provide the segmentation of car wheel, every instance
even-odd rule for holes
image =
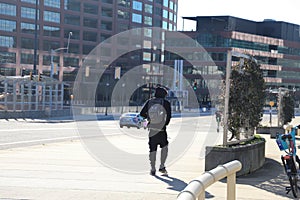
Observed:
[[[120,126],[120,128],[123,128],[123,126]]]
[[[130,128],[130,126],[127,126],[127,128]]]

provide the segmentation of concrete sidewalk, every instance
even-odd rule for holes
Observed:
[[[101,199],[112,200],[120,199],[125,200],[164,200],[175,199],[179,192],[194,178],[200,175],[204,172],[204,160],[199,158],[199,144],[201,144],[201,137],[197,137],[194,143],[185,155],[178,160],[172,165],[167,167],[170,176],[152,176],[145,174],[136,175],[118,172],[106,167],[95,160],[82,145],[79,141],[72,141],[5,150],[0,150],[0,199],[34,199],[49,200],[57,199],[62,200],[66,199],[79,200]],[[264,167],[250,175],[237,178],[237,199],[253,199],[257,200],[274,199],[292,199],[292,194],[285,194],[285,187],[288,186],[288,181],[281,165],[280,158],[281,153],[279,150],[274,139],[270,139],[270,135],[262,135],[266,140],[266,161]],[[206,194],[206,199],[226,199],[226,181],[223,180],[216,183],[207,189]],[[114,137],[115,142],[126,144],[126,137],[121,135]]]

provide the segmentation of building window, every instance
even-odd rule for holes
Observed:
[[[142,3],[137,1],[133,1],[132,9],[133,8],[135,10],[142,11]]]
[[[169,5],[169,0],[163,0],[163,6],[168,7]]]
[[[51,56],[45,55],[43,57],[43,65],[51,65]],[[56,64],[59,63],[59,56],[53,56],[53,59],[54,65],[58,65]]]
[[[76,15],[77,16],[73,15],[65,14],[64,22],[67,24],[80,26],[80,16]]]
[[[120,10],[118,10],[118,18],[121,19],[129,19],[129,12]]]
[[[143,54],[143,60],[146,61],[151,61],[151,53],[145,52]]]
[[[152,17],[145,16],[144,19],[144,24],[151,25],[152,27]]]
[[[152,37],[152,29],[148,28],[144,28],[144,36],[148,37]]]
[[[106,30],[112,31],[112,22],[104,21],[102,21],[101,24],[101,29]]]
[[[154,18],[154,27],[161,27],[162,25],[162,23],[160,19],[158,19]]]
[[[167,10],[163,10],[163,17],[167,19],[168,19],[168,11]]]
[[[49,11],[44,11],[44,21],[59,23],[60,23],[60,13]]]
[[[97,28],[98,21],[96,20],[98,19],[84,18],[83,21],[83,25],[87,27],[96,28]]]
[[[34,4],[36,3],[36,0],[21,0],[21,2],[24,2]]]
[[[169,23],[169,30],[172,31],[173,29],[173,24]]]
[[[80,44],[76,44],[70,43],[69,46],[68,52],[71,53],[75,53],[79,54],[79,48],[80,50],[79,45]],[[68,46],[68,43],[65,43],[65,47]]]
[[[0,63],[16,63],[16,53],[6,52],[0,52]]]
[[[6,36],[0,35],[0,46],[3,47],[16,47],[16,38],[11,36]]]
[[[43,32],[44,36],[47,36],[60,37],[60,29],[59,27],[45,26],[44,25]]]
[[[102,42],[106,40],[112,36],[110,35],[101,33],[100,40],[100,42]]]
[[[80,11],[80,0],[64,0],[64,8],[65,10]]]
[[[138,23],[142,23],[142,15],[134,13],[132,15],[132,22]]]
[[[83,54],[87,55],[88,54],[95,48],[95,46],[87,45],[83,45]]]
[[[44,0],[44,5],[49,7],[60,8],[60,0]]]
[[[0,30],[10,32],[16,32],[16,21],[6,20],[0,19]]]
[[[148,4],[145,4],[145,12],[150,13],[152,14],[153,12],[153,6]]]
[[[75,39],[79,40],[80,38],[80,31],[78,30],[68,29],[64,29],[64,37],[67,38],[69,37],[69,33],[72,32],[72,34],[71,39]]]
[[[168,29],[168,23],[165,21],[163,21],[162,24],[162,28],[164,29]]]
[[[63,65],[67,67],[71,66],[74,67],[78,67],[79,65],[79,59],[77,58],[64,57],[63,60]]]
[[[32,38],[21,38],[21,48],[28,49],[34,49],[34,39]]]
[[[118,5],[121,6],[126,7],[130,7],[130,0],[118,0]]]
[[[97,15],[98,13],[98,6],[93,4],[84,3],[84,13],[95,14]]]
[[[32,54],[27,54],[21,53],[21,64],[33,64],[34,62],[34,55]],[[38,63],[38,58],[37,61]]]
[[[59,42],[55,41],[50,41],[44,40],[43,43],[43,50],[46,51],[50,51],[52,49],[54,50],[59,48],[61,47]]]
[[[0,14],[14,16],[16,16],[16,6],[14,5],[4,3],[0,3]]]
[[[127,31],[129,28],[129,24],[125,23],[123,23],[119,22],[119,24],[117,28],[118,32],[120,32]]]
[[[169,12],[169,20],[173,21],[173,13]]]
[[[35,10],[34,8],[22,7],[21,8],[21,17],[25,18],[34,19],[35,19]],[[39,15],[38,16],[39,18]]]
[[[111,18],[113,14],[112,8],[108,8],[102,7],[101,12],[102,16],[106,17],[110,17]]]
[[[83,40],[87,41],[91,41],[96,42],[97,40],[97,33],[96,32],[92,32],[84,31],[83,34]]]
[[[23,33],[34,34],[35,32],[35,24],[27,23],[22,22],[21,25],[21,32]],[[39,24],[37,28],[39,31]],[[36,33],[39,34],[39,33],[40,32]]]
[[[113,2],[113,0],[101,0],[102,3],[112,4]]]
[[[171,0],[170,2],[169,7],[171,10],[174,10],[174,4]]]
[[[155,6],[154,14],[158,16],[162,16],[162,8],[156,7]]]

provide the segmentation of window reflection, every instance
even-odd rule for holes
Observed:
[[[56,23],[60,23],[60,13],[49,11],[44,11],[44,21],[54,22]]]
[[[14,16],[16,16],[16,6],[14,5],[4,3],[0,3],[0,14]]]
[[[16,42],[17,44],[16,40],[16,37],[8,36],[4,36],[0,35],[0,46],[5,47],[16,47]]]
[[[16,21],[6,20],[0,19],[0,30],[10,32],[16,32]]]
[[[21,17],[25,18],[34,19],[35,19],[35,10],[34,8],[22,7],[21,8]]]

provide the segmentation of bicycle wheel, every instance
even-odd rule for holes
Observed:
[[[296,174],[292,174],[289,176],[289,180],[291,187],[292,192],[294,197],[297,198],[298,196],[299,189],[297,184],[298,180],[297,182],[297,176]]]

